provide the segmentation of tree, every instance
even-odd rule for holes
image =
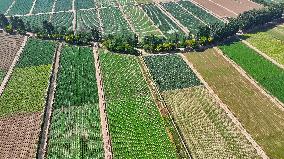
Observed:
[[[6,18],[4,14],[0,14],[0,28],[4,28],[9,25],[9,22],[7,18]]]
[[[45,20],[45,22],[44,20],[42,24],[43,30],[44,32],[49,35],[55,32],[53,31],[55,30],[53,24],[52,23]]]
[[[94,42],[100,42],[102,40],[102,36],[100,31],[96,28],[92,29],[91,30],[91,35]]]

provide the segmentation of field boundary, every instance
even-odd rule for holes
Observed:
[[[222,101],[214,91],[209,85],[203,78],[200,73],[196,70],[192,63],[188,60],[187,59],[184,54],[179,54],[183,59],[196,75],[204,85],[209,92],[215,99],[219,106],[224,110],[227,115],[232,121],[235,125],[245,137],[251,144],[257,152],[257,153],[261,158],[265,159],[269,159],[269,158],[265,153],[263,150],[252,137],[246,130],[239,121],[230,110],[227,105],[222,102]]]
[[[185,144],[184,138],[181,134],[178,127],[177,127],[173,117],[172,116],[165,103],[163,98],[159,92],[158,88],[156,85],[153,81],[150,73],[149,70],[144,61],[143,56],[142,56],[138,58],[139,65],[145,81],[146,81],[151,94],[156,106],[158,107],[159,111],[160,114],[162,118],[161,110],[166,107],[166,111],[170,118],[171,123],[175,129],[179,137],[180,142],[181,141],[183,146],[186,151],[187,155],[190,159],[192,159],[192,157],[189,151],[186,142]]]
[[[106,103],[104,93],[102,77],[101,78],[100,63],[98,53],[98,43],[94,43],[93,52],[94,61],[96,72],[96,80],[98,89],[99,103],[99,107],[101,127],[103,139],[104,147],[104,155],[105,159],[112,159],[113,157],[112,150],[111,137],[109,131],[108,116],[107,118]]]
[[[282,69],[284,69],[284,65],[281,64],[276,61],[277,60],[272,59],[272,58],[261,51],[247,41],[242,39],[240,39],[242,43],[243,43],[256,52],[266,59],[268,60],[277,66]]]
[[[52,113],[52,107],[54,102],[57,83],[58,72],[60,63],[60,56],[62,47],[62,43],[60,43],[58,47],[57,45],[55,56],[54,54],[53,63],[53,64],[51,73],[49,86],[47,89],[47,94],[44,114],[43,118],[44,117],[42,125],[41,134],[39,142],[39,144],[37,156],[40,159],[44,159],[47,154],[48,135],[50,126],[50,122]]]
[[[6,86],[7,85],[10,78],[14,69],[14,68],[16,65],[21,55],[26,44],[28,40],[28,38],[29,37],[25,36],[20,48],[17,53],[10,67],[3,80],[0,86],[0,96],[2,95]]]
[[[155,7],[156,5],[160,10],[162,13],[163,13],[175,23],[184,33],[189,34],[190,32],[188,29],[188,28],[181,24],[179,20],[178,20],[172,15],[162,6],[158,3],[155,3]]]
[[[219,48],[215,47],[214,48],[218,54],[219,54],[235,68],[238,72],[252,84],[264,95],[268,98],[269,98],[271,102],[272,102],[282,111],[284,111],[284,104],[277,99],[277,98],[273,96],[265,89],[260,85],[259,85],[257,81],[256,81],[248,74],[238,65],[235,62],[225,55],[223,53]]]
[[[33,0],[32,6],[28,14],[29,15],[31,15],[33,12],[35,5],[37,1],[38,0]]]

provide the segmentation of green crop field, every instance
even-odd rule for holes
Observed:
[[[32,29],[33,28],[37,27],[41,28],[43,23],[43,21],[46,21],[44,20],[48,21],[50,16],[49,14],[41,14],[41,15],[25,16],[20,17],[24,22],[26,25],[28,22]]]
[[[61,53],[60,65],[57,83],[55,102],[52,116],[51,127],[49,138],[47,158],[104,158],[102,138],[98,104],[98,93],[95,72],[95,67],[91,49],[86,47],[78,47],[65,45]]]
[[[168,55],[166,56],[148,56],[144,57],[144,60],[149,69],[150,72],[155,82],[159,87],[161,91],[180,89],[199,85],[201,84],[199,80],[188,66],[179,55]]]
[[[96,28],[98,29],[100,27],[99,20],[97,16],[97,10],[85,10],[81,11],[77,11],[77,30],[82,31],[86,30],[90,30]]]
[[[137,58],[132,56],[117,55],[104,51],[100,51],[100,59],[102,67],[102,71],[105,95],[106,96],[107,114],[108,112],[110,134],[112,139],[113,154],[115,158],[140,158],[176,158],[174,146],[170,141],[169,137],[166,132],[164,122],[151,96],[146,82],[143,77]]]
[[[186,55],[188,59],[194,66],[204,79],[223,102],[223,103],[227,105],[229,109],[238,119],[247,131],[253,138],[263,149],[270,158],[282,158],[284,155],[283,149],[284,145],[284,137],[283,133],[284,129],[283,125],[284,121],[284,112],[280,109],[264,95],[252,84],[246,79],[227,61],[223,57],[213,50],[210,49],[202,53],[191,53]]]
[[[164,99],[167,105],[170,109],[178,126],[181,131],[188,146],[190,151],[193,158],[258,158],[256,152],[252,146],[245,138],[227,116],[223,109],[222,109],[206,89],[204,86],[199,86],[180,90],[168,91],[163,92]]]
[[[53,14],[51,19],[51,23],[55,26],[65,26],[67,29],[72,30],[73,24],[72,24],[74,16],[73,13],[69,12],[60,12],[62,13]]]
[[[96,5],[94,0],[77,0],[75,1],[76,9],[82,9],[95,8],[95,4]]]
[[[4,14],[8,9],[9,7],[13,2],[13,0],[4,0],[0,1],[0,14]]]
[[[8,15],[21,15],[28,14],[30,11],[32,7],[33,0],[17,0],[12,7],[8,13]]]
[[[9,115],[15,113],[32,112],[36,112],[43,111],[45,100],[46,90],[48,86],[51,69],[52,60],[56,45],[52,42],[43,41],[34,39],[30,39],[27,44],[14,70],[7,86],[6,87],[4,92],[0,98],[0,116]]]
[[[158,28],[162,31],[164,35],[168,36],[172,35],[176,33],[182,33],[182,32],[178,26],[168,17],[163,13],[162,12],[158,7],[152,4],[147,4],[142,6],[143,8],[143,9],[152,20]]]
[[[272,36],[276,34],[270,33],[269,31],[267,32],[260,32],[253,34],[246,34],[245,36],[247,41],[255,47],[275,60],[279,63],[284,65],[284,41],[283,41],[280,39],[279,38],[284,38],[284,30],[282,35],[278,33],[278,38],[274,36]]]
[[[33,11],[34,14],[39,13],[51,12],[52,11],[52,7],[54,3],[55,0],[36,0],[36,1]]]
[[[56,12],[59,11],[67,11],[72,9],[72,0],[56,0],[55,10]]]
[[[220,47],[225,54],[234,61],[238,64],[251,76],[260,84],[267,90],[281,101],[284,102],[284,70],[275,65],[257,53],[253,50],[249,48],[244,44],[240,42],[235,42],[233,43],[221,46]]]

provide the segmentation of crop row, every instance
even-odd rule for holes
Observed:
[[[103,153],[103,147],[98,105],[98,93],[96,81],[94,62],[91,49],[86,47],[66,46],[61,50],[60,64],[57,82],[55,101],[53,108],[49,138],[47,158],[104,158]]]
[[[166,132],[164,123],[154,102],[149,91],[147,84],[143,77],[139,64],[136,57],[114,54],[104,51],[100,51],[100,58],[102,69],[104,88],[105,93],[110,133],[112,140],[112,146],[114,158],[139,158],[175,158],[175,150]]]
[[[165,9],[170,13],[186,27],[187,27],[189,31],[193,34],[196,34],[198,32],[198,28],[202,26],[205,26],[205,24],[187,11],[188,10],[184,10],[181,6],[176,3],[172,2],[168,3],[164,3],[162,4]]]
[[[278,141],[284,141],[284,133],[283,135],[284,128],[282,123],[284,122],[284,112],[277,107],[274,103],[261,92],[248,80],[244,77],[225,59],[217,52],[211,48],[202,53],[191,53],[186,55],[188,59],[216,94],[241,123],[243,126],[252,137],[262,148],[270,158],[280,158],[284,155],[283,146],[284,148],[284,143]],[[243,55],[238,57],[238,59],[245,59],[251,55],[251,53],[244,50],[237,50],[234,56]],[[249,58],[250,62],[254,63],[254,59]],[[261,62],[258,57],[256,57],[256,61]],[[257,68],[257,70],[262,70],[262,68]],[[244,53],[240,52],[244,51]]]
[[[85,10],[83,11],[77,11],[77,28],[76,26],[77,30],[83,31],[81,30],[90,30],[95,28],[99,28],[100,27],[99,20],[97,14],[97,10]]]
[[[156,6],[152,4],[145,4],[147,5],[143,5],[143,9],[152,20],[158,28],[162,31],[164,35],[168,36],[172,35],[176,33],[182,33],[182,32],[176,24],[168,17]]]
[[[224,45],[220,47],[225,54],[233,60],[239,65],[251,76],[260,84],[266,89],[270,92],[281,101],[284,102],[284,70],[275,65],[248,47],[244,44],[240,42],[236,42],[226,45]]]
[[[53,5],[55,0],[36,0],[34,8],[32,13],[37,14],[35,13],[40,13],[51,12],[52,10]]]
[[[144,57],[144,60],[149,69],[154,81],[159,87],[161,91],[180,89],[199,85],[201,84],[199,80],[181,57],[177,55],[167,55],[163,56],[148,56]]]
[[[248,158],[257,158],[256,152],[252,146],[245,138],[234,124],[227,116],[225,112],[214,99],[213,97],[203,85],[199,87],[194,87],[181,90],[167,91],[162,93],[167,106],[169,107],[178,126],[181,131],[190,151],[193,158]]]
[[[29,13],[32,7],[33,1],[34,0],[16,0],[14,4],[11,8],[9,12],[8,11],[8,15],[24,15]]]
[[[138,35],[138,36],[143,37],[147,35],[161,35],[161,34],[158,30],[158,29],[152,22],[145,12],[140,8],[136,6],[130,5],[128,5],[123,7],[124,12],[129,19],[133,26],[135,31]]]
[[[67,11],[72,9],[72,0],[56,0],[55,10],[54,8],[55,12],[62,11]]]
[[[27,44],[19,60],[19,61],[15,67],[10,80],[3,93],[0,99],[0,116],[8,115],[16,113],[31,112],[36,112],[43,111],[43,106],[44,108],[46,90],[48,86],[51,69],[52,58],[55,51],[56,45],[52,42],[42,41],[34,39],[30,39]]]
[[[115,34],[128,34],[132,32],[126,21],[123,17],[122,13],[120,11],[117,7],[108,7],[106,8],[102,8],[100,11],[100,19],[101,17],[103,27],[104,35]]]
[[[60,12],[62,13],[53,14],[51,19],[51,23],[55,26],[61,26],[59,27],[63,26],[67,28],[68,30],[72,30],[73,28],[73,22],[72,24],[74,16],[73,13],[69,12]]]

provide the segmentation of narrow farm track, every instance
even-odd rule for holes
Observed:
[[[204,85],[206,88],[215,99],[218,103],[221,108],[225,111],[228,116],[237,127],[240,131],[252,145],[255,149],[260,157],[264,159],[268,159],[269,158],[265,153],[263,150],[256,142],[246,130],[234,115],[228,108],[221,100],[211,88],[208,84],[203,78],[199,72],[194,68],[193,64],[190,63],[185,56],[186,55],[181,54],[180,55],[183,59],[196,75]]]
[[[49,23],[51,21],[52,15],[53,15],[55,11],[55,7],[57,2],[57,0],[54,0],[53,7],[52,5],[52,9],[49,19]]]
[[[164,102],[162,97],[159,92],[156,85],[155,84],[152,79],[149,71],[143,59],[143,57],[139,57],[139,60],[141,71],[143,74],[145,80],[148,84],[149,89],[151,93],[152,97],[154,100],[158,108],[161,115],[162,117],[162,113],[165,109],[166,111],[166,113],[170,116],[171,122],[175,129],[175,130],[177,133],[183,146],[186,151],[187,155],[187,157],[191,159],[192,158],[190,153],[187,147],[183,137],[179,130],[178,129],[174,120],[170,112]]]
[[[44,159],[47,151],[48,131],[49,133],[50,122],[52,111],[52,106],[54,102],[55,95],[56,85],[57,78],[59,65],[60,59],[60,55],[62,47],[62,43],[60,43],[56,50],[55,56],[54,57],[52,69],[52,73],[50,79],[46,103],[44,118],[42,126],[41,137],[39,142],[39,146],[37,155],[39,159]]]
[[[272,102],[282,111],[284,111],[284,104],[281,102],[275,97],[274,97],[265,91],[264,87],[263,89],[260,85],[258,85],[256,81],[251,77],[239,66],[233,61],[225,55],[223,53],[219,48],[214,47],[214,48],[218,54],[219,54],[235,68],[238,72],[252,84],[264,95],[269,98],[271,102]]]
[[[155,3],[156,6],[167,16],[181,29],[184,33],[188,34],[191,32],[188,30],[189,29],[184,26],[176,19],[167,11],[166,10],[163,6],[158,3]]]
[[[4,14],[5,15],[9,14],[8,13],[14,5],[16,1],[17,0],[14,0],[7,10]]]
[[[75,18],[77,18],[75,4],[75,0],[72,0],[72,11],[71,11],[73,14],[73,19],[72,23],[73,27],[72,27],[75,34],[76,32],[76,23],[77,19]]]
[[[31,15],[33,11],[37,0],[34,0],[31,8],[28,15]]]
[[[112,150],[111,139],[109,131],[108,121],[106,109],[106,104],[103,87],[103,83],[100,68],[100,63],[98,55],[98,44],[94,42],[93,53],[95,63],[96,71],[96,75],[98,91],[99,99],[99,108],[101,123],[102,132],[104,147],[104,153],[105,159],[112,159],[113,157]]]
[[[6,85],[7,85],[9,80],[11,76],[15,66],[20,57],[21,54],[27,42],[28,38],[26,35],[24,38],[24,40],[14,59],[6,75],[1,84],[0,89],[0,96],[1,96],[4,90]]]
[[[243,43],[247,45],[248,47],[252,49],[265,58],[280,68],[284,69],[284,65],[281,64],[276,61],[261,51],[255,47],[247,41],[245,40],[241,40],[242,42]]]

